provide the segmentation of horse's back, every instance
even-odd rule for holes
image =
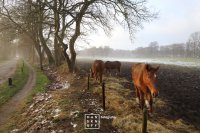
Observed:
[[[110,66],[110,61],[106,61],[105,64],[105,68],[109,68]]]
[[[107,69],[111,69],[120,68],[121,66],[121,62],[117,61],[106,61],[105,64],[105,68]]]
[[[104,62],[101,60],[95,60],[93,64],[93,69],[97,71],[103,71],[104,67]]]
[[[146,64],[142,63],[136,63],[138,64],[134,64],[132,67],[132,73],[138,74],[139,73],[143,72]]]
[[[136,86],[141,86],[142,78],[144,69],[145,69],[146,64],[142,63],[136,63],[138,64],[134,64],[132,67],[132,77],[133,81]]]
[[[115,64],[117,68],[120,68],[121,66],[121,62],[117,61],[115,61]]]
[[[93,76],[97,79],[95,80],[100,80],[100,84],[102,82],[102,78],[104,69],[104,62],[101,60],[95,60],[92,65],[92,75],[95,75]]]

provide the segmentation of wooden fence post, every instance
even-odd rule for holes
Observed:
[[[142,128],[142,133],[147,133],[147,125],[148,113],[146,107],[144,107],[143,114]]]
[[[102,85],[102,92],[103,104],[103,109],[105,112],[105,82],[103,82]]]
[[[8,78],[8,85],[11,86],[12,86],[12,78]]]
[[[87,89],[89,90],[90,78],[90,74],[88,74],[88,84]]]
[[[24,70],[24,59],[22,62],[21,72],[25,71]]]
[[[23,67],[21,67],[21,72],[23,72]]]

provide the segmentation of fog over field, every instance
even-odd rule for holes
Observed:
[[[116,50],[111,48],[107,46],[103,47],[93,47],[86,49],[85,49],[78,51],[77,56],[79,59],[82,58],[95,60],[96,59],[101,59],[105,61],[108,60],[116,60],[128,62],[143,62],[147,63],[166,64],[177,65],[181,66],[196,67],[200,67],[200,41],[196,38],[200,38],[200,32],[194,32],[196,33],[192,33],[187,43],[176,43],[164,46],[159,45],[158,42],[151,42],[148,47],[140,47],[134,50],[124,50],[120,49]]]
[[[91,60],[100,59],[104,61],[115,61],[117,60],[123,62],[140,62],[144,63],[159,64],[167,64],[172,65],[183,66],[192,67],[196,67],[200,68],[200,60],[195,60],[197,61],[190,59],[186,60],[188,59],[183,60],[183,59],[164,58],[117,58],[109,57],[111,58],[107,57],[81,57],[79,56],[76,58],[81,59],[86,59]]]

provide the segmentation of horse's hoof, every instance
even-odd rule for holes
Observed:
[[[151,118],[153,117],[153,112],[152,114],[149,110],[148,113],[148,117]]]
[[[149,101],[147,100],[145,100],[146,107],[149,109],[150,107]]]
[[[136,103],[139,104],[140,104],[139,98],[136,98]]]

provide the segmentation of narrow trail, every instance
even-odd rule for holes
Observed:
[[[29,77],[26,84],[24,85],[23,89],[22,89],[16,94],[6,103],[0,108],[0,129],[7,121],[12,115],[12,113],[16,110],[18,105],[28,96],[32,89],[35,84],[36,78],[36,74],[33,68],[28,64],[29,70]]]

